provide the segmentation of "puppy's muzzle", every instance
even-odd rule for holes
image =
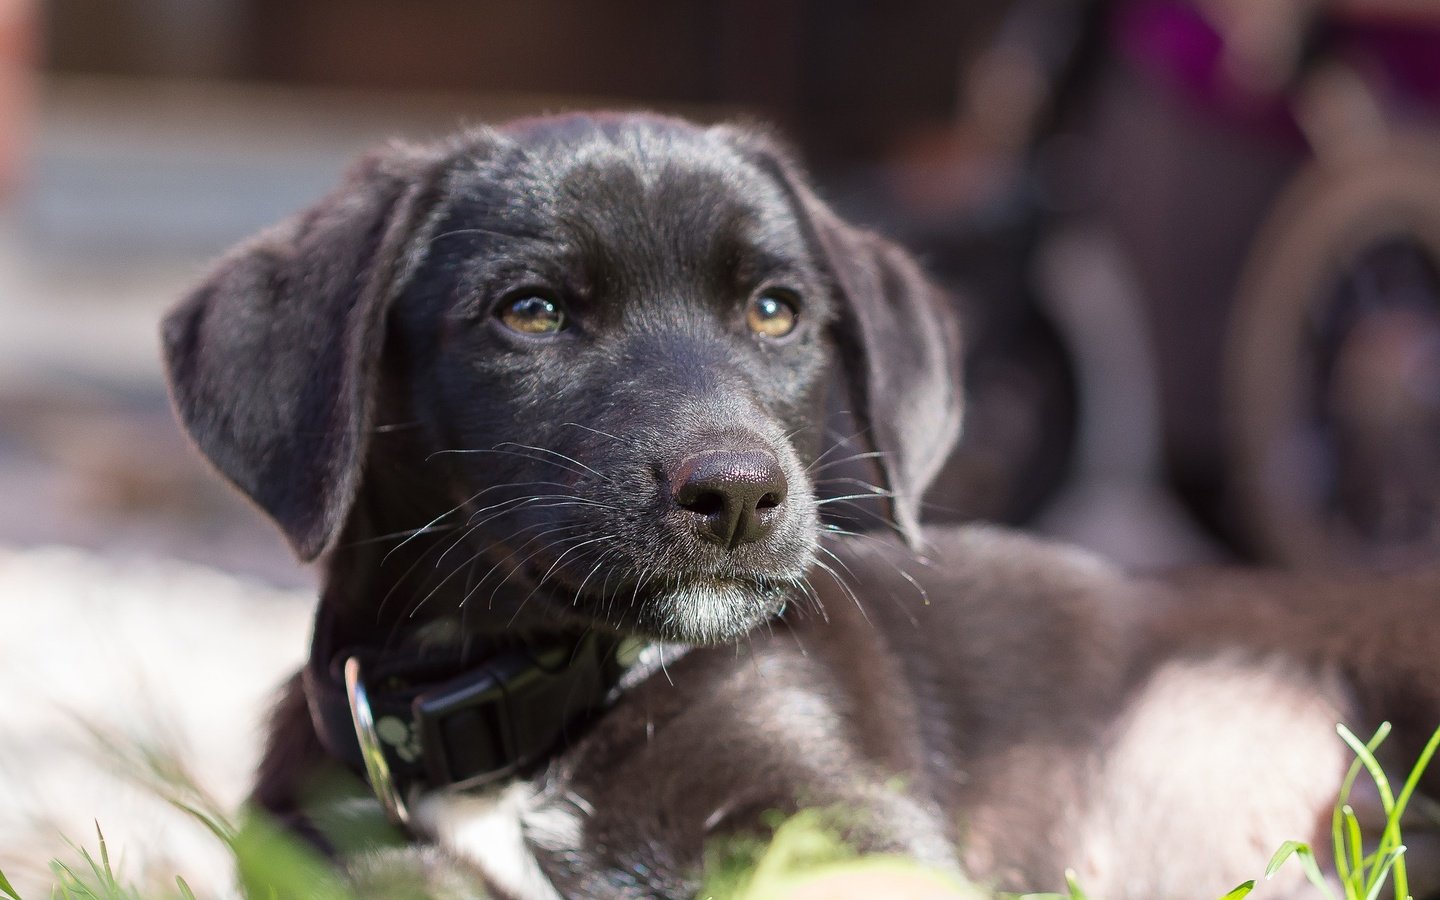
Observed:
[[[702,538],[732,550],[742,544],[759,542],[769,536],[784,513],[788,482],[779,461],[773,453],[762,449],[717,449],[696,453],[684,459],[671,474],[672,496],[674,502]]]

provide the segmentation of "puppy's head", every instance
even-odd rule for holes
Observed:
[[[507,617],[522,607],[561,623],[605,626],[697,643],[733,639],[775,611],[815,562],[826,467],[847,455],[875,455],[895,521],[913,535],[919,498],[953,441],[958,424],[955,340],[945,304],[897,248],[842,223],[818,201],[771,142],[734,127],[705,129],[651,116],[536,119],[423,148],[393,148],[362,160],[332,195],[232,253],[165,321],[166,356],[177,409],[203,453],[276,521],[302,559],[313,559],[351,541],[422,529],[454,577],[444,603],[482,605]],[[825,429],[826,392],[837,392],[861,427],[854,449],[835,446]]]

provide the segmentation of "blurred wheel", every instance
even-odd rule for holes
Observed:
[[[1262,558],[1294,565],[1396,568],[1440,560],[1440,154],[1433,146],[1398,149],[1314,168],[1298,177],[1262,230],[1242,281],[1227,348],[1225,398],[1236,511]]]

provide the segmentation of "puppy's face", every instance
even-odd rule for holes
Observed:
[[[177,411],[204,454],[277,523],[301,558],[326,560],[327,598],[346,605],[357,628],[385,629],[386,604],[491,630],[511,624],[606,627],[696,643],[730,640],[777,610],[812,565],[819,531],[814,473],[823,470],[841,495],[876,490],[903,531],[914,534],[919,498],[953,444],[958,428],[958,344],[947,304],[899,247],[846,225],[818,201],[774,144],[740,128],[704,128],[647,115],[533,120],[418,147],[392,146],[360,160],[332,194],[233,251],[167,318],[163,343]],[[827,389],[854,424],[851,446],[827,445],[822,410]],[[430,581],[408,584],[385,567],[396,540]],[[836,479],[835,460],[850,456],[874,462],[875,475]]]
[[[734,638],[777,610],[811,564],[817,537],[817,507],[807,469],[819,446],[832,300],[815,253],[784,187],[714,132],[633,127],[559,134],[543,127],[500,139],[484,155],[456,166],[427,231],[420,261],[391,308],[389,329],[414,414],[452,485],[450,524],[463,529],[468,552],[451,554],[471,567],[465,603],[548,605],[556,616],[677,640],[707,643]]]

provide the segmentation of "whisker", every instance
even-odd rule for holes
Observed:
[[[504,540],[508,541],[536,528],[544,528],[556,525],[556,523],[541,521],[507,532]],[[463,541],[456,541],[436,560],[434,568],[438,569],[446,556]],[[479,529],[480,525],[475,525],[468,528],[467,536]],[[562,527],[580,527],[581,523],[571,523]]]
[[[543,504],[533,508],[539,510],[575,506],[604,509],[618,511],[615,507],[575,495],[561,494],[535,495],[507,500],[476,511],[472,516],[468,524],[473,528],[479,528],[505,515],[516,512],[519,508],[532,504]],[[476,517],[487,513],[492,513],[477,521]],[[506,509],[499,508],[507,505]]]
[[[848,445],[844,442],[838,442],[831,445],[824,450],[813,460],[809,464],[806,468],[807,473],[813,467],[823,461],[826,457],[840,449]]]
[[[926,500],[922,500],[919,505],[927,510],[951,516],[963,516],[969,518],[973,517],[973,512],[959,507],[936,503]]]
[[[382,557],[379,565],[383,566],[393,554],[410,543],[420,533],[463,508],[469,503],[483,494],[486,489],[481,490],[444,513],[434,518],[415,534],[408,537]]]
[[[593,474],[607,481],[610,479],[576,461],[554,451],[547,451],[541,448],[507,442],[503,442],[491,448],[451,449],[434,451],[425,458],[427,462],[438,456],[449,455],[491,454],[512,456],[536,462],[549,464],[582,477]],[[580,466],[582,468],[575,468],[557,461],[529,453],[522,453],[517,450],[501,449],[507,444],[519,448],[542,452],[547,452]]]
[[[881,555],[881,560],[891,567],[897,574],[915,588],[920,597],[922,605],[930,605],[929,591],[912,575],[897,562],[886,555]],[[827,531],[832,534],[842,535],[850,539],[869,541],[881,547],[892,548],[892,544],[871,534],[843,530],[837,527],[827,526]],[[892,600],[896,603],[897,608],[901,609],[913,625],[918,625],[918,621],[898,599],[891,595]],[[933,562],[924,556],[908,556],[911,560],[928,567],[933,566]],[[834,552],[822,547],[820,549],[833,559],[840,560]]]
[[[632,599],[631,604],[632,608],[638,604],[638,598],[639,592],[649,575],[651,568],[647,566],[641,573],[635,584],[632,594]]]
[[[879,490],[872,492],[862,493],[823,498],[816,500],[816,506],[823,506],[833,503],[863,499],[885,498],[892,498],[896,496],[892,491],[884,490]]]
[[[896,572],[916,589],[920,596],[922,605],[930,606],[930,598],[927,589],[915,578],[907,571],[902,568],[897,564],[894,564]]]
[[[549,454],[569,463],[576,465],[604,481],[613,483],[612,479],[577,459],[551,449],[507,441],[496,445],[496,449],[508,446]]]
[[[903,536],[903,530],[893,517],[882,513],[867,506],[855,503],[849,498],[831,498],[836,504],[847,508],[849,515],[862,515],[874,521],[887,530]],[[829,528],[829,522],[824,527]]]
[[[427,242],[427,246],[446,238],[473,234],[486,235],[503,238],[510,240],[522,240],[533,239],[531,235],[520,234],[478,227],[471,227],[467,228],[456,229],[438,234],[430,238]]]
[[[581,548],[598,542],[615,540],[617,536],[606,534],[586,540],[567,549],[561,554],[556,559],[538,581],[535,590],[539,589],[568,555]]]
[[[822,526],[826,534],[858,540],[868,541],[882,547],[892,547],[892,541],[877,536],[870,532],[847,529],[839,525],[831,523],[827,523]]]
[[[813,564],[827,573],[850,599],[865,620],[869,623],[869,616],[855,591],[833,567],[818,558]],[[819,548],[833,559],[848,572],[848,568],[839,557],[823,548]]]
[[[575,592],[574,598],[571,605],[576,607],[584,593],[585,588],[591,579],[611,555],[616,554],[620,552],[617,548],[611,547],[602,552]]]
[[[483,550],[473,555],[464,562],[454,568],[443,577],[410,607],[405,615],[409,618],[414,618],[427,603],[453,578],[462,571],[467,572],[467,581],[473,574],[472,564],[484,555]],[[459,606],[463,609],[463,600]]]
[[[500,542],[493,542],[479,550],[457,565],[429,589],[407,612],[408,617],[413,618],[425,604],[459,573],[463,571],[467,572],[467,584],[473,576],[473,564],[482,558],[490,550]],[[558,527],[531,537],[496,564],[474,584],[476,589],[502,564],[520,550],[534,542],[556,532],[582,526],[578,525]],[[471,592],[467,592],[457,606],[463,609],[465,602],[469,597]],[[455,546],[453,545],[445,551],[448,553]],[[402,580],[410,575],[408,571]],[[401,582],[396,582],[397,589]],[[388,593],[386,598],[387,602],[390,596]]]
[[[833,441],[830,447],[817,457],[817,462],[831,453],[843,448],[854,449],[857,445],[857,440],[870,429],[863,429],[844,435],[837,431],[827,428],[825,432]]]
[[[461,527],[457,525],[436,525],[432,524],[413,529],[409,529],[401,531],[359,539],[343,544],[346,549],[380,543],[401,538],[411,538],[420,536],[424,534],[440,532]]]
[[[553,535],[588,527],[587,523],[573,523],[554,527],[531,536],[493,564],[489,570],[476,583],[477,590],[500,568],[536,542],[541,541]],[[509,577],[536,554],[532,553],[514,565],[492,592],[490,602],[492,604],[499,589]],[[467,603],[473,592],[466,594],[460,601],[461,605]],[[546,547],[541,547],[536,553],[543,551]],[[478,558],[478,554],[472,561]]]
[[[497,584],[491,594],[486,608],[493,608],[494,602],[501,587],[515,574],[523,569],[526,563],[540,554],[553,549],[558,545],[566,541],[584,537],[584,535],[579,535],[568,538],[562,538],[545,544],[529,554],[513,566]],[[532,595],[536,593],[534,589],[521,601],[511,619],[511,624]],[[539,581],[535,587],[539,588]]]
[[[822,544],[819,544],[815,547],[818,552],[823,553],[835,561],[851,579],[859,580],[855,574],[841,558],[831,550]]]
[[[567,483],[544,480],[531,480],[533,481],[507,482],[497,483],[485,489],[479,494],[473,496],[466,502],[474,502],[480,495],[503,489],[513,489],[518,490],[522,488],[531,489],[549,487],[566,490],[570,490],[573,486]],[[483,513],[496,505],[541,495],[526,493],[518,496],[499,501],[492,506],[484,507],[472,512],[472,516]],[[570,493],[563,496],[575,496]]]
[[[755,675],[760,677],[763,681],[764,676],[760,666],[752,632],[746,631],[743,636],[749,651],[747,655],[749,663]],[[741,650],[738,640],[734,645],[734,659],[739,662],[741,654]]]
[[[418,555],[393,583],[382,598],[377,608],[377,619],[382,618],[391,600],[400,589],[423,563],[442,546],[443,542],[437,542],[432,544],[422,553]],[[448,553],[450,548],[462,542],[473,532],[473,528],[464,528],[458,533],[450,544],[441,554]],[[399,547],[390,550],[380,562],[383,566]]]
[[[514,482],[492,485],[482,489],[464,500],[446,512],[436,517],[424,526],[415,530],[403,541],[387,553],[379,564],[383,566],[393,554],[405,546],[416,537],[432,528],[445,518],[459,511],[486,494],[499,489],[541,486],[569,487],[557,482],[530,481],[532,482]]]
[[[438,569],[448,555],[486,524],[527,504],[553,500],[535,508],[542,509],[573,505],[590,505],[594,501],[568,494],[550,494],[546,495],[531,495],[506,499],[472,512],[468,524],[441,553],[435,561],[434,568]],[[423,559],[435,551],[433,546],[430,550],[407,569],[382,601],[382,608],[396,588],[407,579]],[[485,493],[503,487],[514,488],[556,484],[552,482],[520,482],[492,486],[479,493]],[[538,523],[511,533],[508,537],[513,537],[535,527],[543,527],[544,523]],[[484,554],[483,550],[461,566],[468,564]],[[487,512],[492,513],[476,522],[476,518]],[[478,494],[472,496],[468,502],[472,502]]]
[[[598,429],[572,421],[568,422],[562,423],[561,427],[574,427],[609,439],[626,446],[637,446],[635,441],[626,439],[602,430]]]
[[[832,447],[806,467],[806,472],[811,474],[848,463],[866,459],[875,459],[882,458],[888,454],[882,451],[869,451],[857,453],[816,465],[834,448]]]
[[[518,605],[506,627],[512,625],[526,604],[544,585],[550,576],[568,555],[581,548],[602,541],[610,541],[615,539],[613,535],[602,535],[582,542],[567,549],[556,558],[549,568],[537,581],[534,587]]]
[[[795,428],[788,431],[783,434],[783,440],[787,442],[793,441],[794,438],[803,432],[810,430],[815,426],[809,423],[799,425]]]
[[[853,476],[836,475],[813,480],[815,485],[850,485],[865,489],[869,493],[881,496],[891,494],[891,489]]]
[[[822,621],[828,624],[829,617],[818,591],[807,577],[800,579],[798,583],[802,592],[801,596],[808,601],[809,610],[820,617]]]

